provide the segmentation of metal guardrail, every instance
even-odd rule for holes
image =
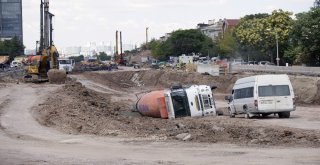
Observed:
[[[263,66],[253,65],[231,65],[231,72],[234,71],[254,72],[276,73],[286,74],[297,75],[317,76],[320,76],[320,67],[312,67],[294,66],[290,67],[280,66],[273,66],[267,65]]]

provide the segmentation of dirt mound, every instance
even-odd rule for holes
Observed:
[[[63,88],[55,93],[52,97],[47,100],[45,104],[41,105],[41,109],[36,109],[36,117],[39,122],[44,125],[52,127],[56,127],[61,130],[66,132],[73,133],[79,133],[102,134],[98,132],[104,130],[103,126],[107,125],[112,127],[113,123],[108,123],[109,116],[117,116],[121,109],[121,105],[117,105],[117,103],[110,103],[110,97],[106,95],[99,94],[93,91],[86,89],[81,83],[73,82],[68,82]]]
[[[61,84],[65,83],[67,79],[67,75],[65,71],[63,70],[54,69],[50,69],[47,74],[48,76],[49,82],[55,84]]]
[[[46,102],[35,109],[37,120],[42,124],[50,127],[54,127],[68,133],[77,134],[92,134],[104,136],[108,135],[135,138],[147,138],[151,140],[175,140],[177,135],[184,133],[190,134],[191,138],[189,140],[197,142],[220,143],[228,143],[244,145],[254,145],[297,146],[305,146],[320,147],[320,133],[313,131],[308,131],[283,127],[277,127],[273,126],[267,127],[242,119],[230,119],[226,117],[187,118],[172,120],[166,120],[143,117],[137,113],[130,110],[131,103],[115,102],[110,101],[111,95],[98,93],[87,89],[79,83],[74,82],[70,82],[60,90],[53,94]]]
[[[291,76],[290,79],[292,83],[294,90],[295,94],[297,97],[297,101],[298,103],[309,104],[320,104],[320,79],[316,77],[312,77],[296,76]]]
[[[24,79],[23,78],[25,74],[23,70],[18,71],[14,72],[10,72],[2,73],[0,71],[0,83],[12,83],[23,82]]]
[[[119,89],[134,88],[142,86],[152,89],[156,89],[169,88],[173,86],[178,84],[185,85],[192,85],[196,84],[201,85],[214,85],[218,87],[216,92],[223,93],[227,93],[231,92],[232,87],[235,82],[238,78],[238,76],[228,75],[227,76],[213,77],[209,75],[204,75],[197,73],[193,73],[180,71],[162,70],[150,70],[146,71],[130,71],[126,72],[106,73],[108,74],[102,73],[85,73],[84,76],[89,79],[91,79],[97,82],[108,86],[112,88]],[[238,75],[241,77],[242,75]]]

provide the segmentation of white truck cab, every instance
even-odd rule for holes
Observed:
[[[193,85],[193,86],[186,88],[178,87],[174,87],[170,90],[165,91],[165,100],[169,119],[174,119],[174,118],[190,116],[192,117],[199,116],[215,116],[216,114],[216,107],[214,99],[212,95],[212,90],[210,86],[204,85]]]
[[[278,114],[279,118],[290,118],[290,112],[296,110],[295,103],[295,98],[293,88],[288,75],[259,75],[257,76],[248,77],[237,80],[232,90],[231,96],[227,96],[225,99],[229,101],[229,111],[230,117],[234,117],[238,114],[245,114],[249,118],[253,115],[258,115],[267,116],[271,114]]]
[[[72,72],[72,71],[74,67],[75,63],[73,59],[64,58],[60,58],[58,59],[59,63],[59,70],[64,70],[68,73]]]
[[[10,64],[11,69],[12,68],[21,67],[22,65],[22,63],[18,61],[12,61]]]

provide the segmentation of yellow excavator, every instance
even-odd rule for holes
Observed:
[[[27,63],[25,79],[28,82],[32,81],[33,82],[39,82],[48,81],[52,83],[63,83],[66,79],[66,72],[62,70],[59,70],[58,61],[59,54],[56,48],[53,43],[52,36],[53,29],[52,22],[53,14],[49,12],[49,0],[41,0],[40,9],[40,18],[41,16],[40,23],[40,36],[39,51],[36,49],[37,55],[32,57],[28,58]]]

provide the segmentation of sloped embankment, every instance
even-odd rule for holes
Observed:
[[[255,123],[251,120],[245,120],[240,118],[231,120],[227,117],[184,118],[173,120],[156,119],[147,117],[141,117],[137,112],[132,112],[129,103],[121,102],[114,102],[111,100],[112,94],[104,94],[89,90],[79,83],[75,82],[69,82],[60,90],[52,94],[50,98],[34,110],[36,119],[42,124],[49,127],[53,127],[68,133],[75,134],[93,134],[103,136],[115,136],[133,138],[139,138],[155,140],[175,140],[177,135],[184,133],[192,135],[189,140],[196,142],[215,143],[228,143],[242,145],[302,146],[315,147],[320,147],[320,133],[316,131],[312,131],[276,126],[268,126]]]
[[[136,88],[138,87],[148,89],[170,88],[171,86],[179,84],[186,85],[198,84],[199,85],[214,85],[218,87],[213,93],[218,93],[229,94],[233,86],[237,79],[249,76],[252,76],[252,74],[243,74],[231,75],[215,77],[208,75],[204,75],[197,73],[191,73],[179,71],[161,70],[151,70],[149,71],[133,71],[123,72],[101,73],[86,73],[83,75],[89,79],[107,86],[114,89],[123,90],[128,90],[131,88]],[[316,77],[294,76],[290,76],[291,81],[293,85],[295,94],[297,97],[297,102],[304,104],[320,104],[320,78]]]

